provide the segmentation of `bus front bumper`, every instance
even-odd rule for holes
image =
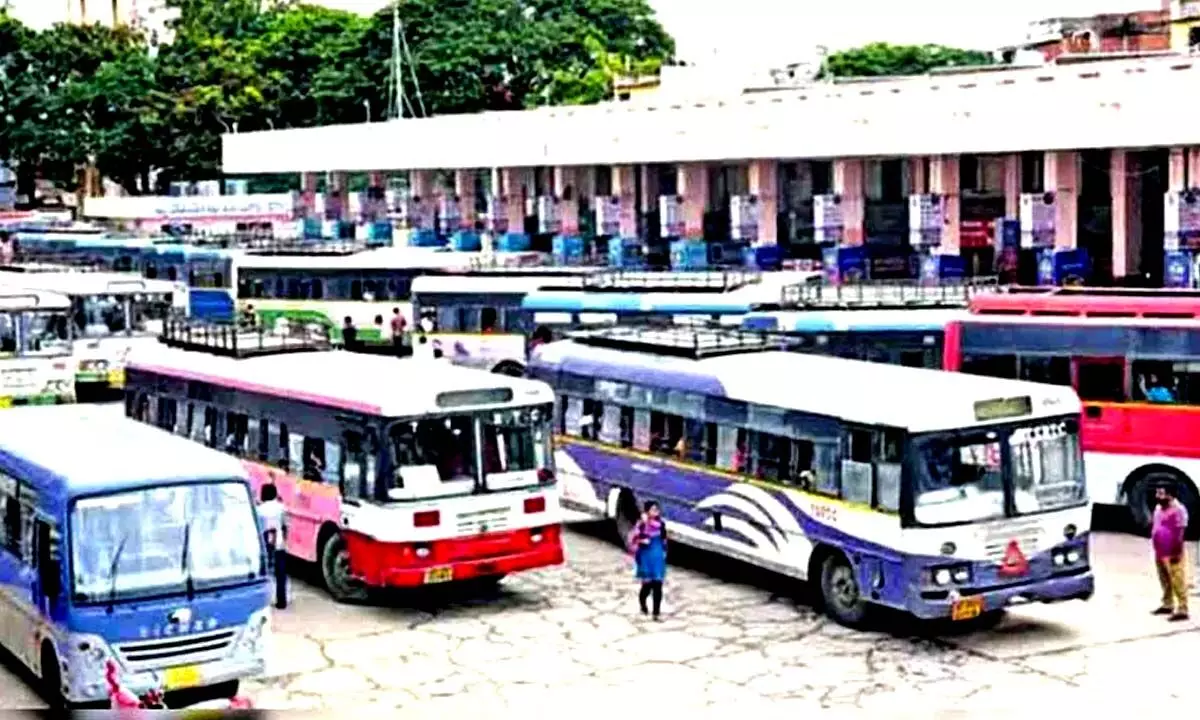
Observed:
[[[495,554],[481,553],[474,557],[467,547],[456,557],[446,557],[435,551],[432,562],[413,567],[390,561],[396,546],[381,554],[381,546],[347,532],[346,538],[352,554],[357,550],[373,560],[363,562],[361,578],[367,585],[377,587],[411,587],[498,577],[518,572],[563,564],[566,558],[561,536],[561,525],[545,527],[534,535],[541,535],[541,540],[520,549]],[[469,546],[471,539],[461,539],[462,545]],[[480,538],[486,542],[488,535]]]
[[[43,393],[35,395],[9,396],[0,395],[0,409],[21,406],[32,406],[47,405],[70,404],[76,401],[72,394],[61,394]]]
[[[1052,603],[1074,600],[1089,600],[1094,593],[1095,583],[1093,571],[1088,568],[1073,574],[1035,580],[953,597],[933,599],[919,596],[914,599],[908,609],[915,617],[931,620],[940,619],[969,620],[982,614],[1022,605]]]

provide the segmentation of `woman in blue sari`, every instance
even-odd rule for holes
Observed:
[[[635,577],[642,583],[639,595],[639,604],[642,614],[651,614],[646,602],[652,599],[652,615],[654,620],[659,621],[663,596],[663,583],[666,571],[667,535],[659,504],[653,501],[645,502],[643,514],[633,529],[628,539],[628,546],[635,559]]]

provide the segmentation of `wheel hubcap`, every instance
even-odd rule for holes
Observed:
[[[844,566],[839,566],[832,571],[830,581],[832,598],[839,607],[844,610],[852,609],[857,604],[859,597],[858,585],[851,569]]]

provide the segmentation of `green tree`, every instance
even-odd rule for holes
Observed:
[[[923,45],[893,45],[886,43],[872,43],[861,47],[832,53],[824,59],[818,78],[840,78],[922,75],[936,68],[990,65],[993,61],[991,54],[982,51],[962,49],[931,44]]]
[[[10,16],[4,8],[0,6],[0,163],[9,164],[16,160],[13,138],[18,116],[22,109],[23,97],[18,94],[23,93],[29,58],[27,50],[32,34],[23,24]]]

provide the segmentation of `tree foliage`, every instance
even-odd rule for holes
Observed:
[[[70,187],[81,164],[93,161],[104,175],[132,192],[150,192],[172,180],[218,177],[221,133],[380,120],[386,117],[393,64],[393,17],[391,5],[371,18],[290,1],[250,0],[167,0],[179,13],[171,43],[160,46],[135,29],[61,25],[36,34],[0,12],[0,120],[0,161],[17,165],[18,175],[31,182],[34,174]],[[658,24],[646,0],[396,0],[406,48],[401,64],[406,114],[444,114],[599,101],[609,97],[615,74],[653,72],[674,54],[673,41]]]
[[[843,78],[920,75],[937,68],[990,65],[994,60],[989,53],[930,44],[924,45],[893,45],[886,43],[872,43],[861,47],[832,53],[824,59],[818,78]]]

